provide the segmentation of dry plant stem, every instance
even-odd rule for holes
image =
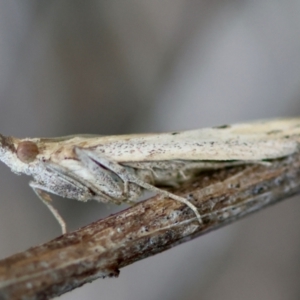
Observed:
[[[193,181],[187,183],[177,191],[173,191],[185,197],[194,203],[202,216],[204,224],[200,225],[191,209],[177,201],[155,197],[140,203],[108,218],[98,221],[76,231],[66,234],[51,241],[0,261],[0,299],[47,299],[64,293],[100,277],[115,276],[119,275],[119,269],[132,263],[158,253],[217,228],[225,225],[253,212],[299,192],[300,188],[300,155],[297,153],[284,159],[273,161],[269,164],[251,165],[240,167],[234,167],[217,171],[204,172]]]

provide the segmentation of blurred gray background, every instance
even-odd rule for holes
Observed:
[[[295,0],[277,1],[203,1],[181,0],[151,1],[0,1],[0,130],[2,134],[20,137],[57,136],[78,133],[119,134],[125,133],[182,130],[262,118],[300,115],[300,2]],[[119,299],[126,300],[179,299],[230,300],[241,299],[300,299],[299,279],[300,271],[299,197],[294,197],[237,223],[135,264],[122,270],[119,279],[98,280],[63,296],[58,299]],[[0,254],[1,258],[47,241],[59,235],[61,230],[53,217],[28,186],[29,178],[12,174],[6,166],[0,164]],[[91,202],[86,204],[55,197],[55,205],[67,221],[68,226],[71,231],[122,208]]]

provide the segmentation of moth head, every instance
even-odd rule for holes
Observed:
[[[18,174],[24,173],[29,174],[29,163],[35,160],[36,156],[38,155],[39,151],[38,147],[36,143],[28,140],[21,140],[15,137],[7,136],[0,135],[0,160],[5,164],[14,172]]]
[[[25,163],[29,163],[35,160],[36,156],[39,154],[39,150],[37,145],[33,142],[28,140],[22,140],[17,144],[16,153],[18,159]]]

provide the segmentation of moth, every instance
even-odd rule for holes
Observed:
[[[29,184],[41,200],[48,207],[60,224],[63,233],[66,233],[66,224],[55,208],[51,204],[50,193],[84,202],[91,199],[104,202],[123,203],[132,203],[136,201],[145,189],[183,203],[192,209],[201,224],[201,217],[196,207],[186,199],[161,188],[161,186],[175,186],[189,179],[200,171],[221,168],[239,164],[258,163],[291,155],[298,150],[300,129],[300,118],[290,118],[215,127],[188,131],[152,134],[117,135],[113,136],[81,135],[75,135],[56,138],[29,138],[21,139],[9,136],[0,135],[0,160],[6,164],[12,171],[18,174],[24,173],[34,178]]]

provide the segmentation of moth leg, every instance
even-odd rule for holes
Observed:
[[[111,175],[105,175],[109,178],[105,178],[113,187],[114,185],[114,190],[116,190],[120,188],[120,186],[119,188],[121,181],[124,186],[124,194],[128,194],[128,180],[122,176],[122,173],[124,173],[124,167],[121,167],[119,164],[112,161],[108,159],[104,156],[99,157],[93,154],[93,152],[89,150],[83,148],[75,147],[75,152],[78,157],[81,161],[88,169],[94,173],[100,174],[101,178],[105,171],[98,167],[101,165],[108,169],[110,171]],[[118,176],[116,177],[114,181],[112,177],[112,172]],[[122,179],[118,184],[117,181],[118,181],[117,177],[118,178]]]
[[[110,200],[118,204],[124,202],[131,204],[133,204],[139,197],[142,193],[142,189],[135,184],[131,184],[122,173],[126,172],[130,172],[122,166],[115,162],[111,161],[105,157],[100,157],[96,156],[89,150],[83,148],[75,147],[75,152],[77,156],[80,160],[84,167],[88,168],[88,171],[94,175],[96,184],[107,193],[111,197]]]
[[[128,179],[129,181],[138,185],[148,190],[156,193],[162,196],[167,197],[185,204],[186,205],[193,211],[197,218],[200,224],[203,224],[202,219],[198,211],[197,207],[187,200],[186,198],[178,196],[174,194],[164,190],[156,187],[148,183],[129,173],[128,174]]]
[[[48,162],[46,165],[49,170],[55,173],[62,179],[66,181],[71,183],[77,185],[75,186],[85,191],[86,194],[90,194],[88,198],[84,197],[79,198],[75,198],[80,201],[87,201],[88,199],[92,199],[103,202],[104,203],[110,202],[113,200],[111,196],[104,193],[106,192],[101,189],[102,187],[103,189],[103,183],[99,188],[98,184],[97,186],[89,181],[82,178],[75,174],[74,172],[70,173],[69,170],[61,166],[58,166],[53,163]],[[73,199],[76,197],[72,196],[67,196],[67,198],[71,198]],[[57,194],[62,197],[66,197],[66,196],[56,193]],[[93,195],[89,190],[93,191],[94,193]],[[55,192],[53,191],[48,191],[53,193]],[[117,205],[120,202],[116,202]]]
[[[121,165],[116,162],[110,160],[104,156],[95,155],[92,151],[86,149],[75,147],[76,154],[89,156],[93,160],[104,166],[110,170],[118,175],[124,182],[124,186],[130,182],[135,184],[143,188],[161,195],[178,201],[190,207],[195,214],[200,224],[202,224],[202,220],[197,208],[190,202],[186,198],[182,197],[176,195],[166,191],[158,188],[142,180],[135,175],[134,172],[130,172],[129,169]]]
[[[51,203],[52,199],[51,199],[50,195],[43,190],[45,187],[35,182],[30,182],[29,184],[30,186],[41,201],[46,205],[53,215],[58,222],[61,227],[62,233],[63,234],[65,234],[67,232],[66,228],[66,224],[64,220],[57,210],[55,209]]]

